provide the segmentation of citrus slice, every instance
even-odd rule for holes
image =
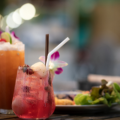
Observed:
[[[11,45],[12,43],[12,39],[9,33],[5,32],[4,32],[1,34],[1,38],[5,39],[8,43],[9,41]]]

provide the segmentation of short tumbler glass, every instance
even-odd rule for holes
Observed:
[[[39,75],[35,72],[33,74],[27,73],[23,71],[23,67],[19,67],[17,72],[17,76],[15,86],[13,98],[12,104],[12,108],[15,114],[20,118],[34,118],[45,119],[52,115],[55,109],[54,93],[53,88],[52,82],[54,77],[54,73],[48,71],[44,77],[43,77]]]

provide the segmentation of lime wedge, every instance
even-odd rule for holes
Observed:
[[[8,43],[9,41],[11,45],[12,43],[12,39],[9,33],[5,32],[4,32],[1,34],[1,38],[5,39]]]

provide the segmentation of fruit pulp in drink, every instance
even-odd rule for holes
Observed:
[[[11,104],[12,104],[12,100],[13,96],[14,88],[16,77],[18,66],[20,66],[24,65],[24,49],[23,51],[13,50],[0,50],[0,109],[4,109],[8,110],[12,109]]]
[[[18,117],[23,118],[37,118],[44,119],[49,117],[50,116],[51,116],[55,109],[55,105],[54,96],[53,88],[52,84],[53,76],[52,74],[45,74],[47,75],[43,78],[37,74],[35,73],[31,75],[29,75],[22,71],[22,68],[19,68],[17,74],[16,82],[15,87],[13,99],[12,104],[12,108],[14,112]],[[48,76],[50,75],[51,77]],[[50,80],[51,82],[48,81]]]

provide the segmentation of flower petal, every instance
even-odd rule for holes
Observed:
[[[60,56],[58,51],[57,51],[51,55],[51,60],[57,60]]]
[[[61,74],[63,71],[63,69],[61,68],[56,68],[58,69],[54,72],[57,74]]]
[[[2,33],[2,31],[0,31],[0,36]]]
[[[55,66],[60,67],[64,67],[68,65],[69,64],[63,61],[57,60],[54,62]]]
[[[5,31],[9,33],[10,33],[9,27],[7,26],[6,25],[6,30]]]
[[[40,60],[45,64],[45,57],[44,56],[40,56],[39,59]]]
[[[14,31],[10,34],[13,35],[14,38],[19,39],[16,35]]]

